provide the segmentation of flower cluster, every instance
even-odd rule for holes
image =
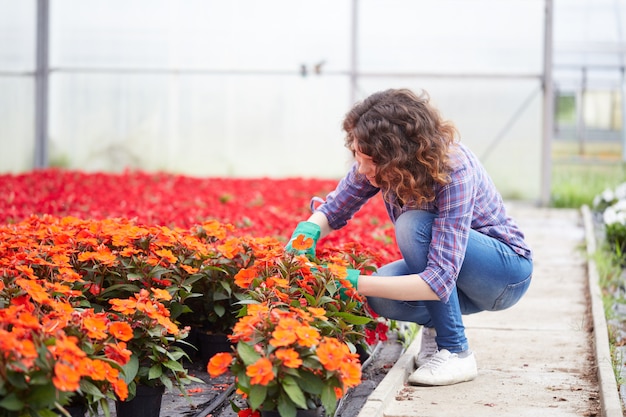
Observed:
[[[297,409],[309,409],[323,406],[329,416],[333,414],[338,400],[350,388],[360,384],[361,368],[357,346],[362,346],[368,329],[372,332],[370,336],[380,335],[384,340],[388,328],[383,321],[378,321],[347,279],[347,258],[358,259],[349,255],[310,260],[304,256],[285,253],[281,247],[257,257],[252,265],[236,274],[235,283],[244,289],[247,301],[242,316],[234,327],[230,340],[237,344],[234,353],[221,353],[212,358],[207,367],[213,377],[230,370],[235,375],[238,392],[245,397],[251,410],[278,410],[283,417],[295,416]],[[304,249],[312,243],[297,238],[293,243],[294,250]],[[367,263],[361,258],[360,264]]]
[[[607,189],[594,198],[593,207],[596,212],[601,213],[604,227],[605,236],[609,244],[622,255],[626,252],[626,183],[622,183],[614,189]]]
[[[309,197],[329,193],[336,181],[300,179],[269,180],[201,179],[161,173],[90,174],[56,170],[40,170],[20,175],[1,175],[0,233],[0,414],[8,417],[39,414],[61,408],[78,397],[87,401],[93,413],[99,406],[108,414],[108,401],[133,398],[137,384],[180,386],[195,380],[182,365],[186,354],[181,347],[192,325],[214,333],[228,333],[236,346],[229,369],[236,373],[240,391],[256,408],[285,410],[322,405],[333,411],[336,399],[359,381],[360,367],[357,352],[387,337],[387,321],[375,316],[346,280],[346,266],[367,273],[398,257],[389,223],[380,197],[373,199],[353,218],[351,225],[323,239],[317,246],[318,260],[284,252],[284,242],[295,224],[309,214]],[[252,318],[263,319],[250,328]],[[226,364],[225,356],[220,354],[221,368]],[[295,245],[310,244],[303,239]]]
[[[188,329],[180,327],[176,317],[189,310],[187,300],[194,297],[192,285],[206,277],[202,270],[213,269],[212,261],[220,258],[220,247],[230,256],[235,245],[216,238],[207,244],[210,235],[224,236],[228,227],[212,222],[200,226],[202,233],[162,227],[139,226],[132,221],[121,219],[94,221],[46,216],[33,216],[23,222],[0,227],[0,346],[3,353],[0,358],[0,408],[16,412],[62,406],[76,394],[87,398],[90,403],[107,407],[107,398],[125,399],[134,395],[137,384],[180,386],[194,380],[182,366],[183,352],[178,343],[187,336]]]
[[[222,224],[231,224],[236,227],[229,234],[238,236],[273,237],[281,241],[290,236],[296,224],[310,215],[310,201],[313,196],[325,197],[336,186],[337,180],[306,178],[287,178],[281,179],[201,178],[165,173],[153,173],[129,171],[118,174],[110,173],[90,173],[68,170],[46,169],[16,175],[0,174],[0,223],[15,223],[28,218],[31,214],[90,219],[122,218],[135,219],[139,224],[164,225],[189,229],[212,219]],[[394,232],[385,209],[381,195],[377,195],[360,209],[347,226],[322,239],[317,245],[320,250],[336,248],[351,242],[359,242],[371,250],[375,257],[373,261],[378,265],[389,263],[401,257],[394,240]]]

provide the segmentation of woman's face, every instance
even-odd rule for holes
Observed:
[[[358,143],[355,142],[354,147],[354,157],[358,164],[358,172],[366,177],[370,183],[374,186],[378,186],[375,181],[376,166],[373,162],[372,157],[364,154],[359,150]]]

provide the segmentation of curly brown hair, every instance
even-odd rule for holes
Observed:
[[[407,89],[390,89],[375,93],[353,107],[346,115],[343,124],[343,128],[347,134],[345,140],[345,146],[355,154],[355,146],[362,153],[371,157],[376,167],[375,180],[385,196],[392,192],[396,194],[403,205],[410,201],[419,204],[434,201],[434,184],[445,185],[449,180],[449,150],[457,139],[457,130],[453,123],[442,118],[438,110],[431,105],[429,95],[424,90],[418,95]]]

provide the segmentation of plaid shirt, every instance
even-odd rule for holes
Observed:
[[[525,242],[523,234],[514,221],[507,215],[502,198],[482,165],[471,151],[462,144],[457,144],[459,151],[451,153],[452,170],[449,183],[444,186],[435,185],[435,201],[420,205],[408,203],[403,206],[397,203],[397,196],[390,194],[384,202],[390,218],[393,224],[401,214],[409,210],[422,210],[437,214],[432,226],[432,236],[426,269],[419,275],[445,303],[449,298],[464,259],[470,228],[504,243],[521,256],[532,260],[531,250]],[[346,225],[348,220],[372,197],[381,190],[370,184],[364,176],[358,174],[356,162],[338,185],[316,209],[324,213],[332,229],[338,229]]]

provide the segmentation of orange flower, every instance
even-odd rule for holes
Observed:
[[[105,346],[104,351],[106,357],[114,361],[123,366],[129,361],[132,355],[131,351],[127,349],[127,346],[125,342],[121,342],[117,344],[110,343]]]
[[[44,288],[37,281],[21,278],[19,278],[14,282],[27,292],[34,302],[45,305],[50,303],[51,298]]]
[[[170,293],[166,290],[165,289],[151,288],[151,290],[154,294],[156,299],[160,300],[164,300],[168,301],[172,299],[172,297]]]
[[[176,258],[172,252],[168,249],[161,249],[155,251],[155,254],[161,257],[161,260],[164,260],[171,264],[172,264],[176,263],[178,259]]]
[[[277,275],[273,276],[271,276],[266,278],[266,283],[268,287],[273,288],[289,288],[289,281]]]
[[[131,327],[128,323],[124,322],[112,322],[109,326],[108,330],[110,334],[118,340],[127,341],[131,340],[133,337],[133,331]]]
[[[33,269],[29,266],[23,265],[17,265],[16,264],[15,269],[21,272],[29,278],[33,280],[37,280],[37,276],[34,273]]]
[[[245,268],[238,271],[234,277],[235,284],[242,288],[248,288],[254,279],[257,275],[256,268]]]
[[[291,331],[295,331],[299,327],[303,325],[294,317],[291,316],[295,315],[291,312],[286,312],[281,310],[273,309],[274,316],[279,316],[277,327],[277,329],[287,330]]]
[[[236,342],[240,340],[246,341],[250,341],[255,331],[255,327],[261,320],[256,316],[249,315],[240,318],[233,327],[233,331],[231,337],[230,336],[231,341]]]
[[[295,330],[295,331],[299,344],[306,347],[311,347],[315,345],[319,342],[320,338],[319,331],[315,328],[311,326],[301,326]]]
[[[328,264],[327,267],[329,271],[330,272],[336,277],[340,279],[342,279],[347,277],[347,268],[344,266],[339,265],[335,264]]]
[[[79,371],[81,375],[87,375],[94,380],[104,380],[106,376],[106,366],[109,365],[100,360],[93,360],[89,358],[82,358],[79,364]]]
[[[291,368],[298,368],[303,362],[298,353],[295,349],[290,348],[286,349],[282,348],[275,352],[277,358],[280,359],[285,366]]]
[[[328,319],[325,314],[326,312],[325,308],[309,307],[308,310],[315,318],[325,321],[329,320]]]
[[[78,260],[82,262],[93,261],[99,263],[103,265],[112,266],[116,264],[117,258],[114,254],[112,254],[109,248],[103,245],[98,247],[97,252],[83,252],[78,255]]]
[[[66,336],[63,334],[58,337],[54,345],[49,346],[48,349],[56,358],[63,359],[69,362],[75,362],[77,363],[80,358],[86,357],[86,353],[78,347],[78,339],[74,336]]]
[[[277,347],[281,347],[288,346],[294,343],[298,340],[296,333],[295,334],[293,330],[287,329],[278,328],[272,332],[272,338],[269,342],[271,346]]]
[[[214,237],[220,240],[224,239],[226,237],[226,233],[227,229],[231,231],[233,227],[229,228],[230,225],[224,225],[217,221],[213,220],[202,224],[202,227],[208,236]]]
[[[237,238],[228,238],[222,245],[218,245],[217,248],[223,256],[229,259],[233,259],[237,254],[243,251],[240,240]]]
[[[63,391],[70,392],[79,390],[80,375],[74,368],[67,365],[61,362],[56,362],[54,369],[54,375],[52,379],[53,383],[58,390]]]
[[[274,379],[274,376],[272,364],[270,360],[264,357],[262,357],[253,364],[247,366],[246,371],[246,375],[252,379],[250,381],[251,385],[260,385],[265,386]]]
[[[292,243],[293,250],[294,249],[299,251],[302,250],[306,250],[312,247],[314,242],[312,238],[306,238],[303,234],[299,234],[296,238]]]
[[[353,360],[345,360],[341,362],[339,369],[340,376],[345,388],[353,387],[359,385],[361,381],[361,366],[359,362],[355,359]]]
[[[58,270],[58,276],[57,274],[58,279],[64,282],[74,282],[81,281],[82,279],[80,275],[76,271],[71,268],[67,267],[60,267]]]
[[[179,266],[186,272],[191,275],[196,273],[200,270],[198,268],[183,264]]]
[[[112,299],[108,301],[112,305],[112,309],[123,314],[131,316],[134,314],[137,309],[137,300],[133,298],[129,299]]]
[[[207,371],[211,377],[216,377],[225,373],[228,369],[232,362],[233,357],[231,353],[225,352],[221,352],[214,355],[209,361],[207,365]]]
[[[85,317],[82,324],[82,328],[87,332],[88,337],[98,340],[102,340],[107,338],[108,334],[106,333],[107,325],[107,320],[103,314],[96,314],[98,315],[89,316]]]
[[[346,356],[350,353],[348,347],[335,338],[325,337],[324,338],[317,348],[316,352],[321,364],[323,365],[326,370],[334,371],[339,369]]]
[[[111,382],[113,386],[115,392],[118,398],[123,401],[127,399],[128,395],[128,388],[126,382],[122,379],[120,378],[115,380]]]

